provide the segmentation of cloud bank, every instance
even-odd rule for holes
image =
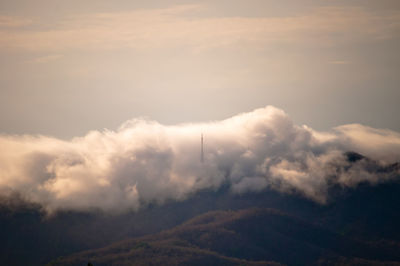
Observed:
[[[166,126],[153,121],[137,119],[126,122],[116,131],[91,131],[85,136],[66,141],[44,136],[0,136],[0,196],[5,199],[18,193],[25,201],[40,204],[48,213],[60,210],[90,210],[117,211],[136,210],[150,203],[161,204],[167,200],[181,200],[202,189],[217,189],[222,185],[227,185],[233,193],[245,193],[258,192],[268,188],[286,192],[297,193],[320,203],[326,203],[329,188],[334,185],[353,187],[365,182],[374,184],[397,178],[400,173],[400,167],[396,162],[400,161],[400,134],[389,130],[376,129],[357,124],[346,125],[335,128],[328,132],[318,132],[306,126],[295,125],[284,111],[271,106],[247,112],[225,120],[207,123]],[[200,135],[204,133],[204,163],[200,159]]]

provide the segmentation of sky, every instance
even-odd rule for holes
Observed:
[[[40,0],[0,0],[0,134],[7,135],[39,134],[64,139],[85,135],[89,130],[116,129],[126,120],[143,116],[167,125],[220,120],[272,104],[286,111],[297,125],[305,124],[317,130],[327,130],[343,124],[358,123],[371,127],[400,131],[400,74],[400,2],[396,0],[292,0],[274,1],[270,0],[204,1],[117,1],[93,0],[82,1]]]
[[[268,188],[287,193],[296,193],[321,205],[330,201],[329,191],[332,186],[355,187],[360,183],[377,184],[398,178],[400,155],[400,72],[400,2],[396,0],[281,0],[193,1],[19,0],[0,0],[0,189],[0,201],[17,196],[28,202],[38,204],[48,213],[64,210],[88,210],[119,211],[136,210],[153,203],[184,199],[199,191],[227,186],[232,193],[258,192]],[[204,163],[200,159],[200,137],[203,132],[205,140]]]

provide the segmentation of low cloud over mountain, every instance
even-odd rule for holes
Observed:
[[[17,194],[27,201],[41,205],[48,213],[60,210],[87,210],[122,211],[141,208],[150,203],[161,204],[167,200],[181,200],[202,189],[217,189],[223,185],[229,186],[233,193],[248,193],[261,191],[268,187],[284,192],[297,193],[322,204],[327,201],[329,188],[334,185],[353,187],[365,182],[374,184],[397,178],[400,173],[400,134],[389,130],[376,129],[357,124],[346,125],[334,128],[329,132],[318,132],[306,126],[295,125],[284,111],[268,106],[221,121],[199,124],[189,124],[166,126],[153,121],[137,119],[126,122],[116,131],[91,131],[85,136],[66,141],[44,136],[0,136],[0,194],[4,200]],[[201,152],[200,135],[204,133],[204,162],[200,161]]]

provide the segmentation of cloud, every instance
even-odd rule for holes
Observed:
[[[333,60],[335,61],[331,61],[327,62],[330,64],[339,65],[346,65],[351,64],[351,61],[345,60]]]
[[[3,28],[17,28],[27,26],[32,24],[33,22],[33,20],[25,18],[13,16],[1,16],[0,14],[0,29]]]
[[[126,122],[116,131],[91,131],[85,136],[66,141],[44,136],[0,136],[2,151],[0,155],[0,196],[6,198],[18,194],[26,201],[40,204],[48,213],[62,209],[118,211],[135,210],[151,203],[161,204],[167,200],[181,200],[202,189],[217,189],[222,185],[228,185],[233,193],[247,193],[263,191],[266,187],[288,193],[297,193],[321,203],[327,202],[330,186],[353,187],[365,182],[375,184],[396,178],[400,173],[400,168],[392,163],[400,161],[400,133],[372,128],[356,124],[337,127],[329,132],[318,132],[308,127],[295,125],[284,111],[270,106],[247,113],[243,113],[225,120],[199,124],[189,124],[166,126],[153,121],[137,119]],[[200,134],[204,133],[204,163],[200,159]]]
[[[50,54],[52,55],[48,55],[34,58],[34,59],[27,61],[27,63],[31,63],[42,64],[47,63],[58,60],[64,57],[63,55],[59,54]]]
[[[363,39],[372,40],[394,38],[399,30],[400,13],[396,11],[374,14],[373,10],[361,7],[336,6],[315,8],[302,15],[280,17],[212,16],[207,16],[207,9],[212,7],[197,5],[185,5],[165,8],[153,9],[137,9],[124,12],[104,13],[93,13],[63,17],[51,26],[43,27],[50,24],[44,20],[35,22],[29,30],[0,30],[0,48],[21,49],[35,51],[62,51],[70,49],[90,50],[97,49],[104,50],[126,48],[143,49],[173,47],[189,47],[196,51],[218,47],[252,45],[263,47],[268,44],[275,43],[294,43],[311,44],[316,42],[330,45],[334,43],[359,41]],[[0,25],[18,25],[23,22],[9,17],[0,19]]]

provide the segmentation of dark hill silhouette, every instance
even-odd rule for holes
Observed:
[[[173,229],[149,236],[128,240],[103,248],[80,253],[55,261],[50,265],[82,265],[89,260],[95,265],[152,265],[195,265],[198,261],[206,265],[239,265],[243,263],[247,265],[252,265],[257,262],[263,265],[273,265],[272,261],[293,265],[306,265],[324,262],[359,260],[372,263],[376,260],[400,260],[399,250],[394,250],[389,247],[372,245],[371,243],[358,241],[332,232],[321,227],[276,210],[255,208],[237,211],[213,211],[197,217]]]

